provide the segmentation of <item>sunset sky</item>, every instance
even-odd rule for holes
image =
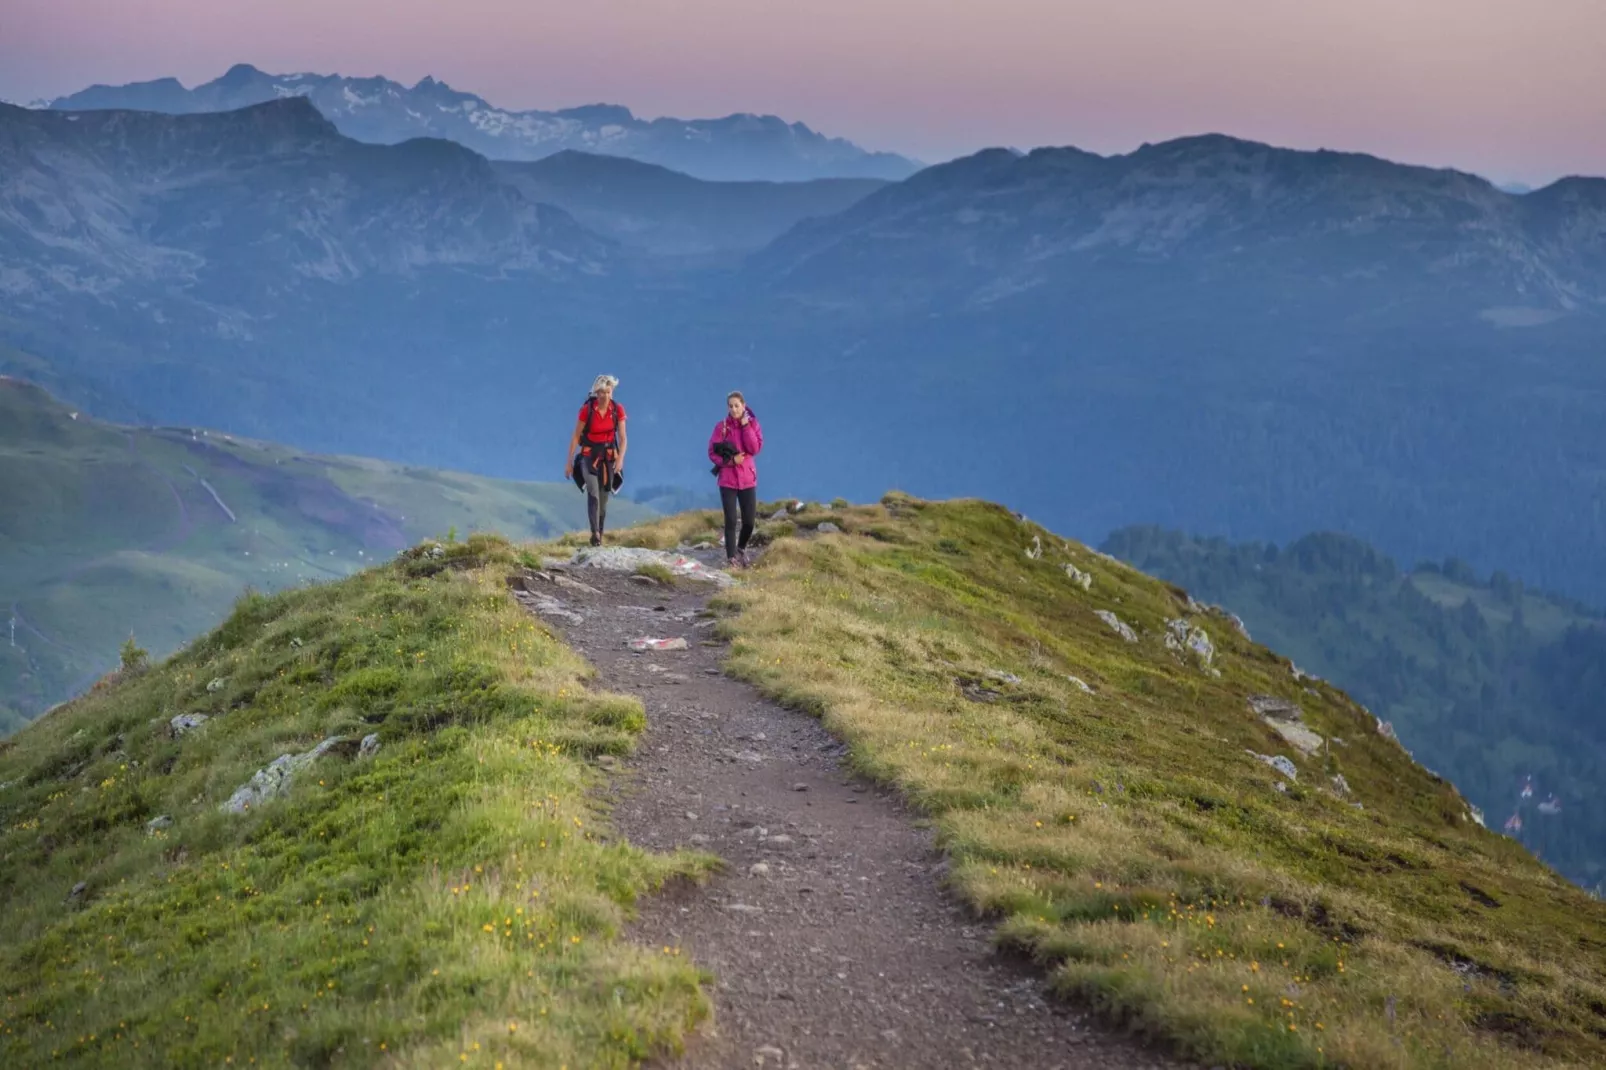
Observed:
[[[1569,173],[1606,174],[1606,2],[1593,0],[902,0],[315,0],[0,0],[0,98],[23,101],[71,92],[93,82],[117,83],[173,75],[190,85],[216,77],[237,61],[272,71],[386,75],[409,84],[428,73],[503,107],[550,108],[601,101],[626,104],[642,115],[710,116],[745,110],[774,113],[859,142],[935,161],[991,145],[1073,144],[1099,152],[1127,151],[1143,142],[1212,130],[1289,146],[1355,149],[1405,161],[1462,167],[1497,179],[1538,183]]]

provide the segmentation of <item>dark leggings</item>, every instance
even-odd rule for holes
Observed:
[[[725,524],[725,545],[727,557],[734,558],[738,550],[745,550],[753,533],[756,515],[756,488],[738,489],[721,487],[720,492]],[[738,537],[738,510],[740,525],[740,532]]]
[[[602,534],[605,528],[607,507],[611,492],[611,482],[593,461],[590,456],[584,455],[580,458],[587,495],[588,517],[591,532],[596,535]]]

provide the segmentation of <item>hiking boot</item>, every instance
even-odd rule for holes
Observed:
[[[593,547],[600,547],[602,544],[602,538],[599,533],[593,532],[590,538],[590,545]]]

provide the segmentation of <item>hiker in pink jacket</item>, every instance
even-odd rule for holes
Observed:
[[[716,425],[710,438],[708,452],[719,485],[725,524],[725,550],[731,567],[745,568],[748,563],[746,549],[754,529],[757,508],[756,495],[757,474],[754,458],[763,448],[762,430],[756,415],[748,409],[742,392],[731,392],[727,399],[728,416]]]

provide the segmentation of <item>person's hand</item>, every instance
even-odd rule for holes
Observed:
[[[564,469],[564,478],[572,481],[574,468],[572,462],[566,462]]]
[[[732,463],[737,466],[742,465],[748,459],[746,453],[737,453],[734,457]]]

